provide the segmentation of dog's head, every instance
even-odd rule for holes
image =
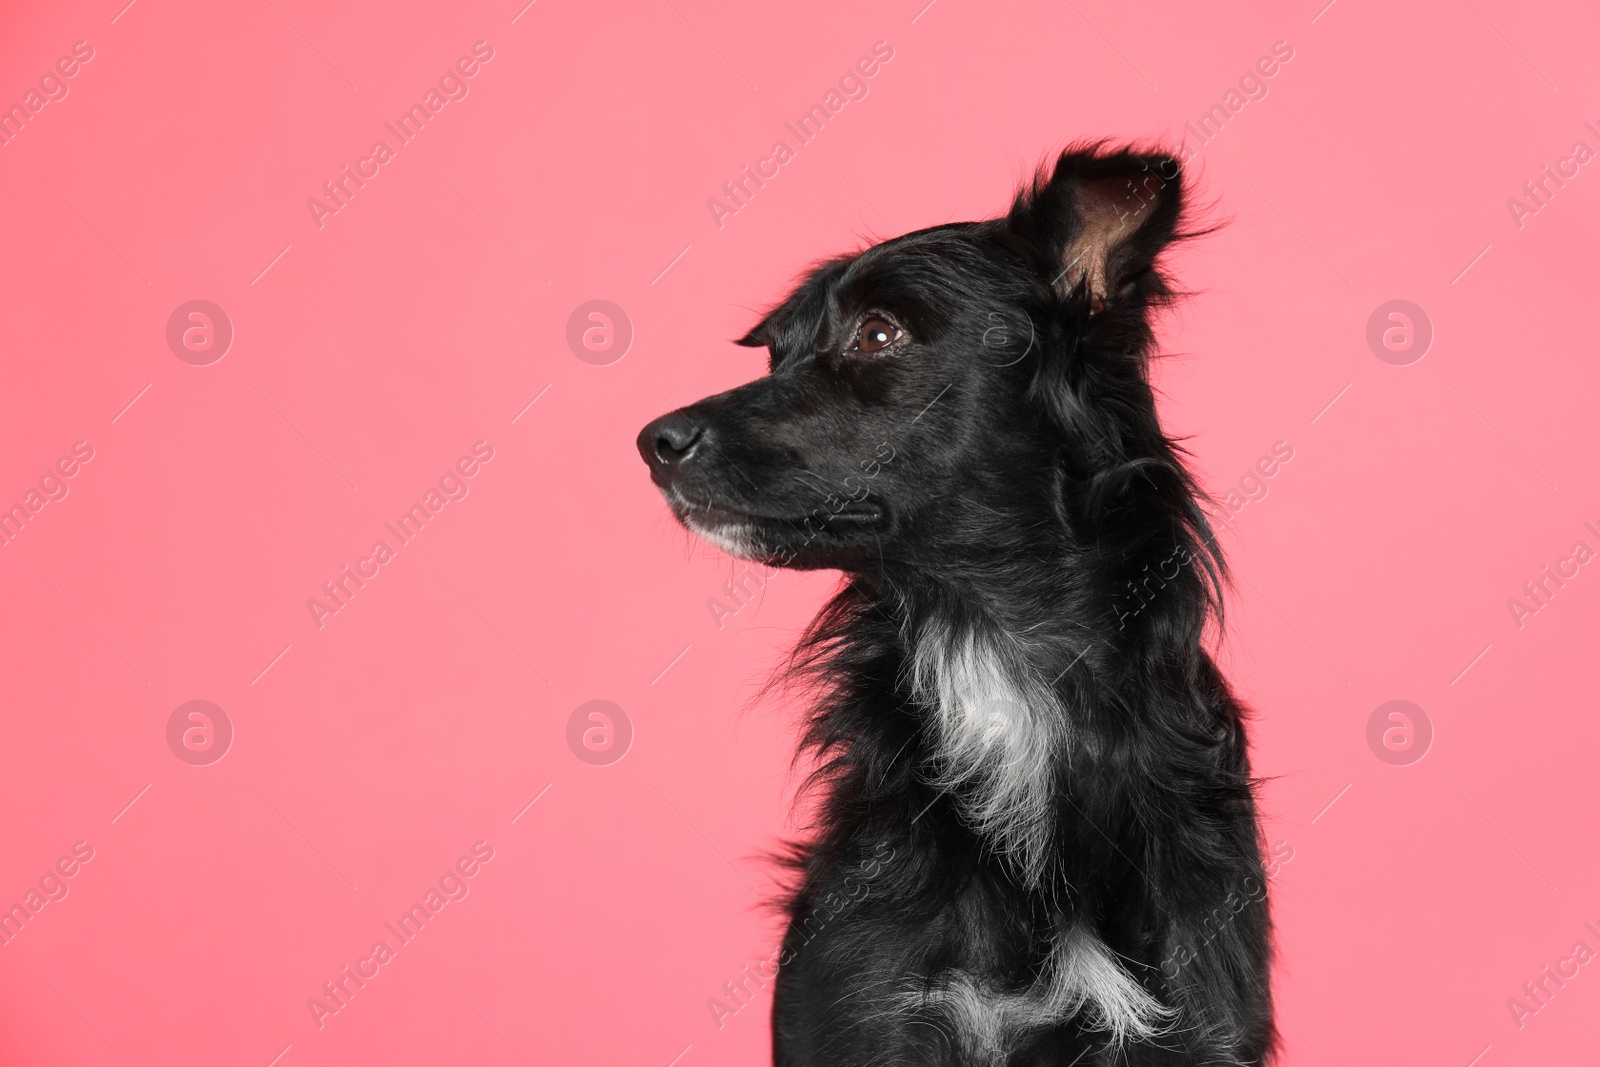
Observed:
[[[864,571],[940,559],[954,567],[982,561],[1000,535],[1011,545],[1054,532],[1090,543],[1117,532],[1105,526],[1135,482],[1160,489],[1168,453],[1146,376],[1150,309],[1168,293],[1155,261],[1176,235],[1183,197],[1179,164],[1169,155],[1095,146],[1064,152],[1051,174],[1040,173],[1003,218],[921,230],[819,265],[738,344],[769,350],[768,375],[660,417],[642,430],[637,446],[678,519],[692,531],[734,554],[782,566]],[[1186,499],[1181,465],[1167,492]]]

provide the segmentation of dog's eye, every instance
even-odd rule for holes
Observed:
[[[901,336],[899,329],[885,319],[878,317],[870,317],[860,325],[854,347],[864,353],[876,353],[885,349]]]

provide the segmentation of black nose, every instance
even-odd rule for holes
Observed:
[[[642,430],[637,439],[637,445],[641,455],[654,473],[665,473],[687,461],[695,452],[703,436],[699,427],[681,412],[673,412],[650,423]]]

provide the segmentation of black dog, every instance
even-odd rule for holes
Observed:
[[[736,555],[792,568],[839,568],[849,577],[795,652],[795,667],[818,691],[805,742],[818,761],[818,831],[788,857],[798,873],[775,992],[774,1057],[782,1067],[913,1064],[1262,1064],[1273,1052],[1268,908],[1241,708],[1205,649],[1206,627],[1219,619],[1224,567],[1180,451],[1161,431],[1148,375],[1152,311],[1174,298],[1157,258],[1180,234],[1184,194],[1179,164],[1168,155],[1094,146],[1067,151],[998,220],[937,226],[822,263],[739,344],[769,349],[769,375],[662,417],[643,429],[637,444],[675,514],[690,530]]]

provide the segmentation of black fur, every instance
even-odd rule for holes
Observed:
[[[680,520],[740,554],[785,567],[842,569],[848,578],[796,650],[794,670],[816,690],[803,750],[817,758],[815,833],[789,857],[797,875],[775,994],[773,1051],[778,1065],[1004,1064],[1264,1064],[1274,1050],[1265,883],[1241,708],[1205,648],[1218,622],[1225,569],[1180,450],[1161,430],[1149,378],[1153,312],[1172,298],[1157,259],[1181,233],[1185,191],[1177,162],[1165,154],[1093,145],[1071,149],[1021,193],[1004,218],[925,229],[821,264],[740,343],[770,349],[769,375],[656,420],[640,436],[640,449]],[[977,633],[1014,655],[1015,674],[1052,696],[1036,737],[1051,737],[1041,848],[1031,850],[975,817],[980,781],[951,781],[927,694],[912,688],[918,643],[933,633]],[[1117,1045],[1089,1009],[976,1042],[934,996],[964,980],[998,996],[1036,987],[1069,930],[1087,931],[1119,956],[1128,975],[1174,1015],[1162,1033]],[[1001,728],[1029,728],[1026,714]]]

